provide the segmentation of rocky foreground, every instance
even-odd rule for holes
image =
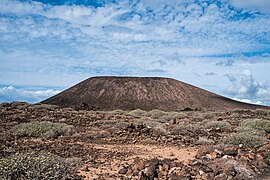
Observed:
[[[184,179],[224,180],[229,179],[267,179],[270,165],[270,111],[264,110],[205,111],[195,111],[165,112],[157,110],[146,112],[141,110],[125,111],[120,110],[108,111],[79,111],[69,108],[60,108],[56,106],[41,104],[34,105],[18,102],[12,103],[1,103],[0,108],[0,179],[35,179],[38,175],[31,169],[38,167],[45,172],[49,172],[50,166],[46,165],[46,169],[42,164],[36,162],[27,156],[37,157],[39,153],[48,153],[53,157],[58,157],[53,160],[42,160],[51,163],[55,169],[51,172],[59,179]],[[21,154],[28,161],[27,169],[11,163]],[[60,158],[59,163],[67,162],[68,167],[56,166],[55,159]],[[49,176],[40,178],[49,179],[53,174]],[[33,161],[36,167],[30,167]]]

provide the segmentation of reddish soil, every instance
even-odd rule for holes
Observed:
[[[0,157],[7,157],[18,152],[22,152],[31,150],[51,152],[64,158],[75,159],[80,162],[81,166],[77,174],[82,175],[82,179],[187,179],[203,179],[207,180],[240,179],[267,179],[270,165],[270,133],[263,136],[269,141],[260,147],[250,148],[245,148],[240,146],[226,145],[222,144],[222,139],[237,131],[238,131],[239,123],[246,119],[255,118],[270,120],[270,111],[262,110],[237,110],[215,111],[196,111],[180,112],[177,117],[166,119],[162,117],[152,117],[147,115],[135,116],[130,114],[126,111],[79,111],[69,108],[59,108],[54,106],[39,104],[33,105],[22,103],[14,103],[0,107]],[[23,123],[31,122],[32,121],[46,121],[62,123],[72,125],[74,129],[72,134],[60,136],[56,138],[51,138],[17,137],[12,132],[13,126]],[[229,122],[232,127],[225,131],[220,131],[216,129],[209,129],[205,128],[205,123],[212,120],[225,121]],[[205,137],[210,141],[203,143],[199,142],[200,137]]]

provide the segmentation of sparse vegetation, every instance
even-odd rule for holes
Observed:
[[[145,119],[140,119],[142,120],[138,120],[133,124],[137,126],[140,125],[138,126],[143,125],[144,125],[150,128],[154,128],[159,126],[163,124],[157,121],[153,121]]]
[[[175,119],[182,119],[186,117],[187,117],[186,113],[182,112],[170,112],[169,115],[170,116]]]
[[[183,119],[183,118],[187,117],[187,115],[181,112],[163,112],[163,111],[155,114],[155,112],[153,116],[153,117],[151,116],[154,120],[156,118],[153,118],[155,116],[157,117],[158,121],[163,123],[167,122],[171,120]],[[148,115],[150,113],[149,111]],[[164,115],[161,114],[166,114]],[[161,115],[163,116],[160,116]]]
[[[248,127],[240,127],[238,130],[239,133],[249,133],[249,134],[261,136],[265,134],[266,133],[262,130],[255,129]]]
[[[242,132],[244,133],[237,133],[233,134],[230,136],[224,139],[223,141],[225,144],[240,145],[240,144],[244,146],[242,147],[259,147],[263,145],[266,141],[267,140],[263,137],[256,135],[251,134],[247,132]]]
[[[111,114],[120,115],[125,115],[129,112],[119,109],[115,109],[117,110],[110,111]]]
[[[165,123],[174,118],[172,118],[172,117],[168,115],[163,115],[165,116],[162,116],[158,118],[158,122]]]
[[[168,134],[168,133],[164,127],[165,126],[160,125],[158,126],[157,126],[153,128],[154,132],[157,136],[164,136]]]
[[[216,130],[219,131],[226,131],[230,129],[231,127],[230,123],[229,123],[225,121],[210,121],[205,124],[205,128],[210,129]]]
[[[269,135],[265,131],[265,125],[254,128],[241,125],[242,119],[255,118],[270,120],[270,116],[259,115],[253,110],[243,110],[235,113],[231,110],[221,111],[209,111],[165,112],[156,110],[149,113],[143,110],[123,111],[119,109],[107,111],[101,109],[97,111],[75,111],[69,108],[46,109],[35,109],[31,103],[23,106],[1,108],[0,135],[0,179],[77,179],[76,173],[86,179],[90,179],[94,177],[98,179],[125,179],[131,175],[138,180],[144,172],[145,178],[169,179],[174,173],[176,178],[186,177],[192,179],[195,173],[199,180],[204,178],[213,179],[238,179],[245,178],[256,179],[258,174],[263,174],[263,169],[269,169],[268,157],[269,143]],[[76,170],[77,163],[69,159],[74,159],[82,165]],[[243,175],[244,171],[252,172],[252,176]],[[65,135],[58,138],[42,138],[45,137],[56,137],[61,134]],[[154,112],[157,118],[151,118],[150,114]],[[63,130],[66,126],[70,127],[70,130]],[[200,163],[185,163],[195,161]],[[253,169],[256,164],[256,173]],[[36,121],[29,123],[30,119]]]
[[[268,133],[270,133],[270,122],[269,120],[257,119],[249,119],[251,120],[247,120],[241,123],[241,127],[244,127],[251,128],[259,130],[263,130]]]
[[[49,109],[47,110],[56,109],[60,107],[56,105],[46,104],[36,103],[38,104],[34,104],[33,107],[35,109]]]
[[[20,153],[4,158],[0,158],[0,179],[25,179],[33,180],[35,179],[43,180],[51,179],[49,180],[58,179],[75,179],[76,175],[76,169],[78,166],[78,162],[74,161],[68,161],[64,159],[50,153],[37,152],[31,151],[33,152]]]
[[[168,113],[161,110],[155,109],[157,110],[152,110],[147,113],[147,116],[152,117],[150,118],[156,119],[160,118],[160,117],[168,114]]]
[[[197,140],[197,144],[202,145],[208,145],[216,143],[211,139],[208,138],[204,136],[203,137],[199,137],[198,142]]]
[[[147,112],[143,110],[139,109],[135,109],[135,110],[130,111],[128,114],[135,117],[139,117],[145,115]]]
[[[56,123],[48,122],[46,121],[42,122],[34,121],[36,122],[24,123],[20,124],[15,126],[13,129],[13,134],[16,136],[21,136],[40,137],[55,137],[71,133],[72,131],[72,126],[62,123]]]
[[[173,125],[169,126],[168,130],[169,130],[171,134],[176,135],[189,136],[195,133],[199,132],[201,133],[203,131],[200,125],[182,124],[176,124],[178,125]]]
[[[269,110],[261,109],[257,109],[253,111],[258,115],[266,116],[270,114],[270,111]]]

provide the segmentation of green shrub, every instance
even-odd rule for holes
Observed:
[[[45,121],[43,122],[33,122],[20,124],[15,126],[12,131],[15,136],[20,136],[39,137],[55,137],[67,134],[70,134],[72,131],[73,126],[62,123],[54,123]]]
[[[225,121],[210,121],[205,124],[205,128],[210,129],[216,130],[223,131],[229,130],[231,127],[230,123],[229,123]]]
[[[167,122],[171,120],[175,120],[180,119],[187,117],[187,115],[179,112],[168,112],[168,113],[166,112],[161,112],[160,114],[156,113],[158,114],[152,115],[152,117],[153,119],[153,116],[157,116],[158,121],[163,123]],[[165,115],[158,117],[158,116],[163,114],[164,113],[165,113]]]
[[[127,113],[128,112],[120,109],[115,109],[117,110],[109,111],[109,113],[116,115],[126,115]]]
[[[256,135],[261,136],[265,135],[265,132],[262,130],[255,129],[248,127],[240,127],[238,130],[239,133],[248,133],[252,135]]]
[[[79,176],[76,175],[76,170],[78,167],[78,162],[73,161],[68,161],[64,159],[50,153],[38,152],[27,152],[25,153],[20,153],[4,158],[0,158],[0,179],[26,179],[33,180],[37,179],[41,180],[54,179],[68,179],[66,178],[74,179]]]
[[[267,116],[270,114],[270,111],[269,110],[261,109],[257,109],[253,111],[258,115]]]
[[[240,126],[242,127],[246,127],[255,129],[259,130],[263,130],[268,133],[270,133],[270,122],[269,120],[257,119],[249,119],[251,120],[247,120],[243,122],[242,122]]]
[[[143,110],[139,109],[135,109],[135,110],[130,111],[128,114],[135,117],[140,117],[146,114],[147,112]]]
[[[187,114],[186,114],[182,112],[170,112],[169,115],[170,116],[174,119],[182,119],[188,117]]]
[[[155,109],[157,110],[152,110],[147,113],[147,117],[148,116],[154,119],[158,119],[160,117],[168,114],[169,113],[159,110]]]
[[[226,144],[238,145],[242,144],[244,148],[245,147],[259,147],[263,145],[266,141],[267,140],[263,137],[256,135],[251,134],[247,132],[243,132],[245,133],[236,133],[224,139],[223,142]]]
[[[163,115],[165,116],[162,116],[158,118],[158,122],[165,123],[173,119],[172,117],[168,115]]]

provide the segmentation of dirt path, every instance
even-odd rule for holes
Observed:
[[[165,147],[153,145],[135,145],[131,144],[133,145],[93,145],[94,148],[99,149],[103,149],[111,151],[126,152],[127,152],[134,155],[129,158],[139,157],[142,158],[151,158],[155,157],[162,158],[176,158],[180,161],[188,160],[189,159],[193,159],[196,153],[197,149],[193,148],[189,148],[169,147]]]
[[[126,158],[117,158],[112,160],[104,159],[100,159],[101,163],[99,166],[93,166],[90,164],[87,165],[80,170],[80,175],[83,175],[87,179],[100,179],[99,175],[103,174],[117,174],[120,169],[134,161],[134,159],[148,159],[152,158],[169,159],[176,159],[179,161],[186,161],[194,158],[197,151],[196,148],[165,147],[153,145],[120,145],[116,144],[112,145],[105,144],[99,145],[101,144],[86,144],[93,148],[103,150],[114,152],[127,153],[131,155]]]

